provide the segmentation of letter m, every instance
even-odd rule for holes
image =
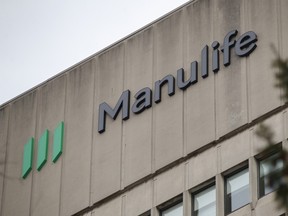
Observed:
[[[113,109],[105,102],[100,104],[99,107],[98,126],[98,131],[99,133],[103,133],[105,131],[106,121],[106,114],[108,114],[111,118],[115,120],[117,117],[121,109],[123,108],[122,113],[122,119],[125,120],[129,119],[129,115],[130,99],[130,92],[131,91],[127,90],[123,92],[116,105],[114,109]]]

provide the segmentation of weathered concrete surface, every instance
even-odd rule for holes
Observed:
[[[206,29],[212,29],[213,23],[213,1],[209,0],[202,1],[199,1],[187,7],[187,24],[186,28],[187,34],[187,44],[185,47],[187,51],[186,64],[187,75],[190,75],[190,65],[192,61],[198,61],[198,83],[195,84],[187,89],[184,93],[184,102],[185,106],[184,111],[184,119],[185,125],[184,130],[185,144],[187,147],[186,153],[192,152],[202,146],[214,140],[216,135],[215,130],[216,121],[215,114],[215,77],[213,72],[209,71],[210,75],[206,79],[202,79],[201,75],[201,51],[206,44],[209,46],[213,39],[213,32]],[[211,61],[208,66],[211,70]],[[206,136],[202,136],[204,132]]]
[[[123,127],[123,158],[122,162],[123,170],[123,185],[126,186],[141,178],[142,178],[151,173],[152,165],[152,136],[153,132],[152,127],[152,112],[153,108],[146,110],[140,114],[135,114],[131,112],[130,120],[124,122]],[[134,95],[142,88],[146,87],[153,88],[153,29],[150,28],[136,35],[127,41],[125,53],[125,64],[124,85],[124,89],[130,89],[131,93],[131,106],[133,105],[134,99]]]
[[[183,155],[183,92],[182,92],[176,88],[176,92],[174,96],[168,96],[167,91],[167,85],[162,90],[162,99],[161,104],[156,105],[153,109],[153,139],[155,148],[154,151],[154,169],[156,170],[175,160]],[[155,61],[154,66],[154,81],[160,80],[168,74],[172,74],[175,76],[177,70],[183,66],[183,18],[183,12],[179,11],[166,19],[156,24],[154,36],[155,43],[154,48]]]
[[[62,76],[39,89],[37,104],[38,104],[36,136],[34,154],[34,159],[35,163],[33,175],[32,193],[31,202],[31,215],[39,216],[42,215],[59,215],[61,189],[60,191],[61,181],[61,176],[63,155],[66,155],[65,150],[56,163],[52,163],[53,140],[54,134],[54,130],[59,123],[64,120],[65,93],[66,87],[66,76]],[[47,129],[49,130],[48,149],[48,156],[47,161],[40,171],[36,171],[37,157],[37,150],[38,142],[42,134]]]
[[[281,41],[280,46],[282,50],[282,57],[287,59],[288,53],[288,39],[287,41],[288,35],[288,28],[286,24],[287,24],[288,16],[287,11],[286,13],[288,6],[288,1],[284,0],[281,0],[278,6],[278,15],[280,19],[278,22],[279,24],[280,22]]]
[[[129,191],[125,194],[126,196],[126,200],[125,209],[122,211],[126,212],[123,214],[126,216],[132,216],[139,215],[147,211],[147,209],[151,209],[152,207],[153,193],[152,195],[153,183],[151,179],[143,184],[130,191]],[[138,204],[141,203],[141,205]]]
[[[32,209],[30,209],[31,198],[32,176],[31,172],[24,181],[21,177],[23,153],[23,148],[25,144],[30,137],[34,137],[35,134],[36,120],[37,92],[33,92],[28,95],[14,102],[11,106],[9,118],[9,124],[7,146],[6,160],[5,171],[4,188],[2,204],[2,215],[20,215],[27,216],[31,215]],[[34,163],[35,165],[35,158]]]
[[[277,50],[279,49],[279,42],[278,38],[280,33],[277,28],[278,24],[277,15],[277,7],[278,1],[260,0],[256,0],[254,1],[248,1],[247,9],[248,11],[247,17],[249,17],[248,21],[249,25],[248,28],[256,32],[258,36],[257,48],[253,54],[253,58],[247,58],[248,64],[247,72],[248,76],[249,88],[250,112],[251,120],[273,109],[281,104],[279,97],[280,93],[279,89],[274,87],[275,82],[274,79],[274,70],[272,70],[271,65],[272,60],[276,57],[270,45],[274,45]]]
[[[221,51],[220,64],[220,69],[215,77],[216,81],[216,117],[217,137],[220,137],[244,124],[248,122],[247,101],[247,83],[245,58],[239,58],[235,52],[235,48],[231,48],[231,64],[226,67],[223,64],[223,54]],[[238,34],[233,40],[238,39],[241,35],[247,31],[241,24],[242,19],[247,15],[242,11],[243,1],[233,1],[221,0],[215,2],[214,16],[213,20],[214,24],[214,40],[218,40],[222,46],[225,35],[232,30],[238,30]],[[254,54],[247,58],[253,59]]]
[[[125,49],[123,44],[122,44],[102,54],[97,58],[96,65],[97,76],[95,83],[95,111],[94,118],[93,145],[92,184],[92,191],[91,198],[93,203],[98,201],[119,190],[121,186],[121,177],[122,137],[122,133],[123,129],[121,115],[121,113],[114,122],[109,116],[106,119],[106,131],[102,134],[97,133],[99,103],[107,102],[111,107],[114,107],[123,91],[124,58],[124,54]]]
[[[119,197],[110,202],[106,203],[98,208],[97,208],[93,211],[92,212],[92,216],[99,216],[103,215],[108,216],[121,216],[122,206],[122,199],[123,198]]]
[[[71,215],[86,207],[90,205],[90,182],[92,141],[93,108],[94,86],[94,60],[90,61],[67,74],[67,87],[65,113],[65,123],[66,127],[64,140],[65,140],[62,171],[61,188],[61,198],[60,215]]]
[[[192,188],[200,184],[213,177],[217,174],[218,170],[216,169],[219,167],[218,163],[218,159],[217,148],[215,147],[206,151],[201,154],[199,154],[189,160],[189,167],[187,175],[188,177],[188,188]],[[197,169],[197,168],[200,164],[202,168],[203,166],[203,169]],[[209,160],[206,159],[209,158]]]
[[[3,186],[4,180],[5,169],[6,159],[6,148],[8,132],[9,120],[9,106],[6,107],[0,110],[0,196],[1,200],[0,205],[0,211],[1,213],[3,196],[4,184]]]
[[[182,164],[175,167],[167,172],[164,173],[159,175],[154,182],[154,197],[155,201],[154,205],[156,206],[163,203],[168,200],[180,194],[184,191],[184,177],[185,169],[184,164]]]

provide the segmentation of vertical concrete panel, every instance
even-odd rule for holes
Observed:
[[[251,99],[251,119],[256,118],[265,113],[281,105],[280,96],[280,90],[274,86],[275,82],[274,71],[271,67],[272,60],[276,57],[271,48],[271,43],[278,51],[278,42],[277,15],[277,1],[263,0],[255,0],[253,1],[247,1],[249,13],[251,30],[255,31],[258,36],[257,48],[248,59],[249,65],[249,69],[248,73]]]
[[[183,193],[183,215],[192,215],[192,197],[190,192],[186,190]]]
[[[94,203],[119,190],[120,189],[121,175],[121,156],[122,134],[122,113],[120,112],[116,120],[114,120],[108,116],[106,116],[106,131],[100,135],[97,131],[99,105],[104,102],[108,103],[113,108],[114,108],[123,91],[123,79],[124,57],[124,45],[122,44],[114,48],[113,48],[99,56],[97,62],[97,72],[95,92],[97,98],[95,101],[95,107],[94,124],[95,126],[93,142],[92,189],[92,202]]]
[[[181,165],[176,166],[165,172],[157,176],[157,181],[155,189],[155,193],[154,197],[156,204],[156,206],[161,204],[174,197],[175,197],[180,194],[184,191],[184,175],[185,169],[184,164],[179,164]]]
[[[46,163],[39,172],[35,170],[33,174],[32,196],[31,215],[40,216],[59,215],[60,199],[61,168],[63,155],[67,154],[64,151],[62,156],[57,160],[55,164],[52,162],[52,158],[54,130],[59,123],[59,122],[64,121],[64,126],[65,124],[64,114],[65,98],[66,76],[62,76],[50,82],[46,85],[39,89],[37,120],[36,139],[34,150],[35,154],[34,158],[37,162],[37,151],[39,140],[43,132],[47,129],[49,130],[48,147],[48,155]],[[64,140],[64,146],[68,143]]]
[[[281,38],[281,45],[283,58],[287,59],[288,57],[288,24],[287,26],[288,18],[288,12],[287,14],[288,8],[288,1],[286,0],[280,0],[280,22],[281,22],[279,26],[280,26],[280,32],[282,33]]]
[[[6,148],[8,132],[9,120],[9,106],[3,107],[5,108],[0,109],[0,212],[1,214],[3,196],[4,184],[3,186],[4,181],[6,154]]]
[[[250,155],[250,154],[249,131],[247,130],[243,132],[238,134],[227,140],[222,143],[221,144],[221,149],[220,147],[221,153],[221,166],[219,170],[224,171],[248,159]]]
[[[212,34],[212,4],[211,0],[201,0],[203,1],[198,1],[187,7],[188,32],[187,41],[187,46],[188,52],[186,65],[187,69],[186,74],[190,76],[190,66],[191,62],[196,61],[198,62],[198,83],[189,87],[185,92],[186,106],[184,116],[186,124],[185,133],[187,137],[187,153],[191,152],[215,139],[215,104],[214,97],[215,99],[214,87],[215,89],[214,80],[215,78],[213,72],[209,71],[209,77],[202,79],[201,74],[201,51],[206,44],[210,45]],[[209,68],[211,68],[211,64],[209,64]],[[204,132],[206,136],[202,136]]]
[[[235,48],[231,48],[231,64],[226,67],[223,64],[223,54],[220,50],[220,69],[216,77],[216,105],[217,127],[217,137],[220,137],[244,124],[248,122],[247,99],[247,82],[245,58],[237,56],[235,52]],[[243,5],[243,1],[217,0],[215,5],[214,26],[214,39],[220,42],[221,46],[223,46],[223,40],[227,33],[233,30],[238,30],[238,35],[230,40],[235,40],[240,37],[240,35],[251,29],[244,29],[241,25],[242,14],[241,13]],[[250,58],[256,54],[252,53]]]
[[[127,185],[151,173],[151,169],[152,125],[152,108],[151,108],[137,115],[132,112],[129,120],[124,123],[124,133],[123,131],[125,149],[124,168],[124,185]],[[125,89],[130,89],[131,93],[131,107],[135,101],[134,96],[139,90],[145,87],[152,89],[153,57],[153,32],[152,28],[150,28],[133,37],[127,41],[126,51],[125,76]]]
[[[61,190],[61,215],[70,215],[89,206],[90,200],[90,176],[91,154],[92,132],[93,108],[94,86],[94,61],[92,59],[67,74],[67,82],[65,114],[65,132],[64,139],[65,144],[63,148],[64,155],[62,155],[63,159],[62,173]]]
[[[216,207],[217,215],[225,215],[225,203],[224,199],[223,199],[225,195],[224,190],[225,192],[225,183],[224,176],[222,174],[218,174],[215,176],[216,186]]]
[[[193,157],[189,160],[189,188],[195,187],[196,186],[208,180],[217,174],[217,148],[213,147]],[[209,160],[206,159],[209,158]],[[198,168],[201,167],[201,169]]]
[[[139,215],[147,211],[152,208],[152,180],[149,181],[144,183],[134,188],[126,194],[127,198],[126,199],[126,203],[125,216],[132,216]]]
[[[251,206],[254,210],[256,206],[258,201],[258,181],[259,183],[258,176],[258,165],[257,161],[254,157],[250,157],[249,160],[249,172],[250,178],[249,180],[250,184],[250,188]]]
[[[167,91],[168,88],[166,84],[162,89],[162,101],[153,108],[154,127],[155,157],[155,169],[158,169],[181,157],[183,153],[183,93],[176,86],[176,91],[174,96],[168,96]],[[173,74],[175,76],[178,69],[183,67],[183,51],[182,46],[183,38],[183,12],[179,11],[162,21],[156,24],[155,29],[155,72],[154,79],[155,81],[160,80],[169,74]]]
[[[30,137],[34,137],[35,133],[36,113],[36,102],[37,104],[36,95],[36,90],[25,97],[21,98],[11,105],[10,115],[9,122],[9,128],[7,146],[6,165],[5,172],[3,200],[2,213],[1,215],[15,215],[28,216],[31,214],[30,209],[30,204],[32,181],[32,175],[31,171],[25,180],[21,178],[23,154],[24,145]],[[36,165],[35,160],[35,153],[34,151],[33,163]],[[32,172],[35,172],[35,166],[33,165]]]

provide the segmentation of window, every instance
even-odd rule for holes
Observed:
[[[182,194],[181,194],[177,196],[160,205],[157,207],[160,213],[160,216],[183,216],[183,199]]]
[[[234,175],[227,176],[225,183],[226,184],[225,199],[225,204],[226,214],[228,214],[237,209],[249,203],[250,202],[249,187],[249,171],[247,167],[246,169],[245,169],[233,174]]]
[[[203,190],[198,192],[193,195],[193,216],[215,216],[216,214],[216,190],[215,185],[213,185]]]
[[[161,212],[161,216],[183,216],[183,203],[181,202],[177,204],[162,211]]]
[[[259,193],[259,197],[261,197],[277,189],[280,186],[277,183],[272,186],[269,186],[268,181],[268,177],[272,174],[276,172],[279,172],[283,167],[283,161],[279,159],[280,153],[281,152],[276,152],[278,153],[275,153],[266,158],[259,161],[259,187],[258,189]],[[272,164],[272,160],[276,162],[275,168]]]

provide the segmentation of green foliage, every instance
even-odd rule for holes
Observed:
[[[288,152],[283,148],[280,153],[280,158],[276,159],[271,159],[270,163],[271,163],[272,167],[276,170],[277,160],[283,160],[283,169],[271,173],[268,178],[268,183],[270,187],[278,186],[278,190],[276,192],[276,197],[275,197],[278,202],[280,208],[284,207],[288,211]],[[281,89],[281,94],[280,96],[283,100],[288,101],[288,59],[284,60],[279,55],[272,63],[272,67],[276,69],[277,71],[275,75],[276,81],[276,87]],[[275,151],[277,147],[273,139],[274,138],[274,134],[271,128],[267,125],[261,124],[256,132],[257,136],[265,140],[266,146],[263,150],[265,152],[270,152]]]
[[[281,93],[281,98],[285,100],[286,101],[288,101],[288,59],[285,60],[279,57],[273,61],[272,66],[278,70],[275,75],[277,83],[276,82],[276,87],[277,87],[283,90],[282,95]]]
[[[269,163],[270,163],[274,170],[268,177],[268,184],[270,188],[279,188],[276,192],[276,197],[275,197],[278,202],[279,206],[279,208],[285,207],[286,209],[288,206],[288,153],[285,149],[281,149],[279,155],[279,157],[270,159]],[[269,152],[273,152],[280,151],[278,147],[275,143],[273,139],[274,138],[274,134],[272,130],[269,126],[262,124],[261,124],[257,130],[255,134],[264,140],[265,140],[266,144],[267,144],[263,151],[269,153]],[[280,159],[283,163],[283,169],[279,170],[280,169],[276,169],[278,163]]]

